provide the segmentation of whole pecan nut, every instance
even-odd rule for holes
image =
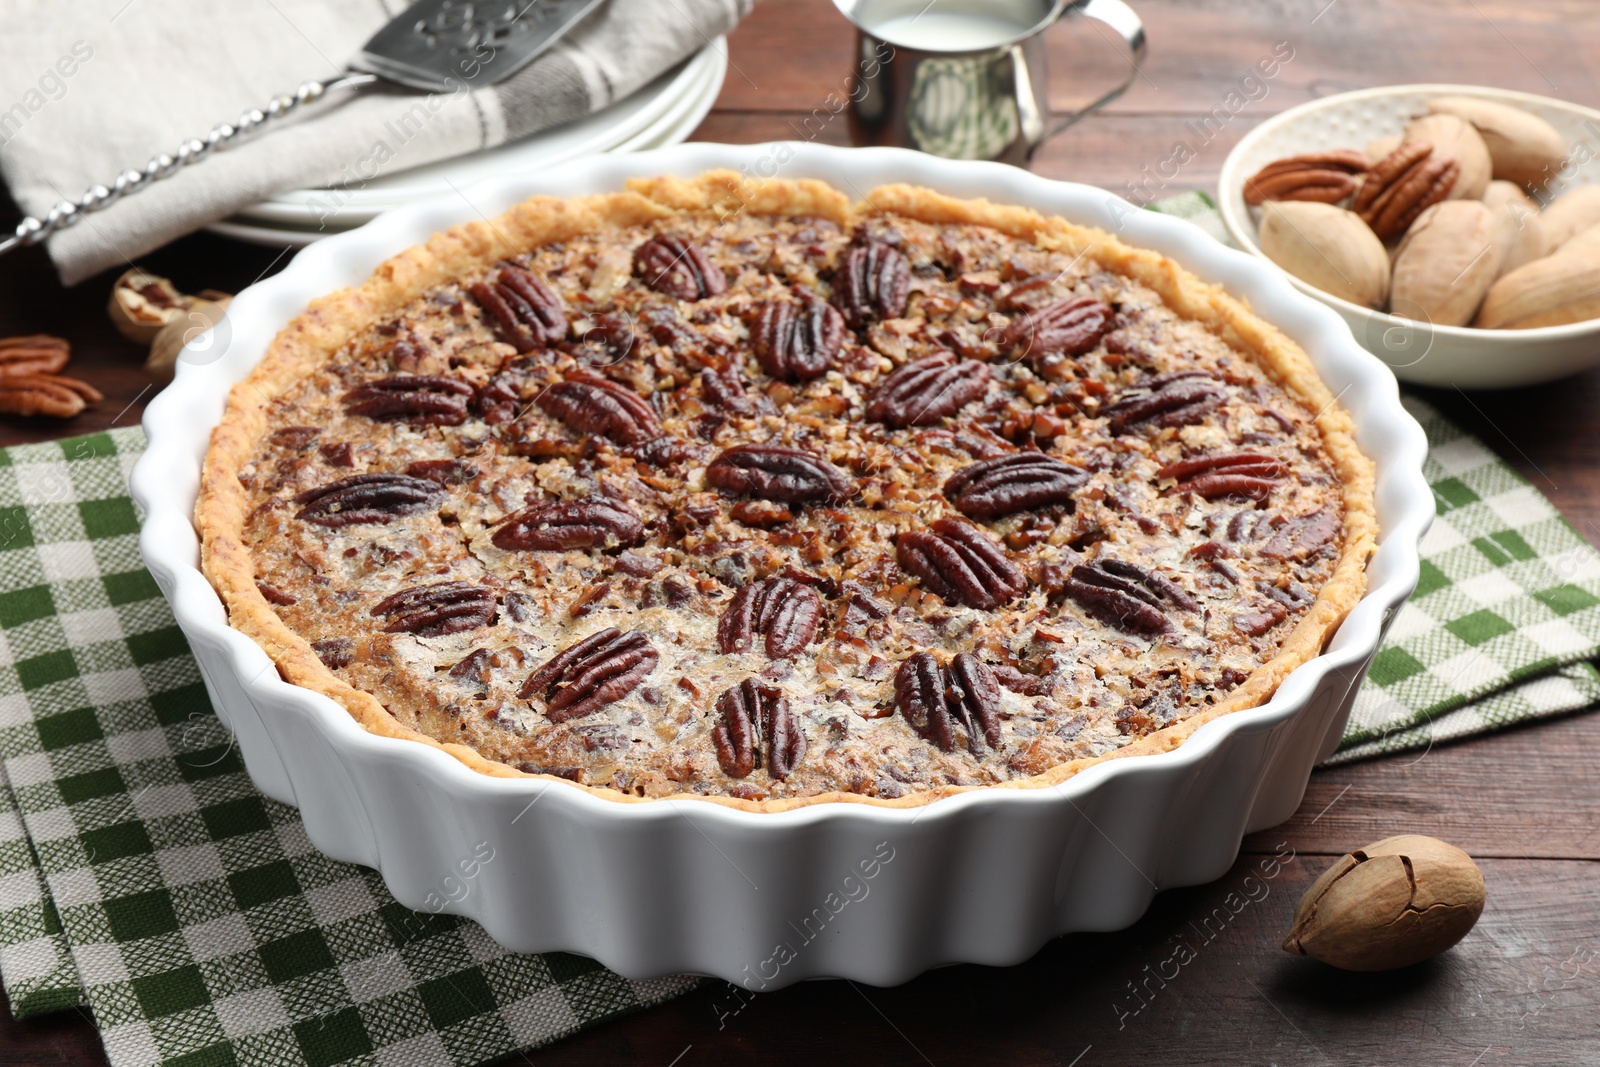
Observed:
[[[1159,377],[1135,385],[1101,410],[1100,414],[1109,418],[1109,428],[1115,436],[1149,425],[1162,428],[1191,425],[1200,421],[1226,399],[1226,393],[1221,384],[1210,379],[1201,372],[1182,372],[1176,375]]]
[[[70,344],[65,339],[49,335],[37,334],[0,339],[0,375],[55,375],[65,368],[70,358]]]
[[[726,279],[722,272],[694,242],[674,235],[658,235],[647,240],[636,249],[633,256],[633,272],[652,289],[683,301],[696,301],[723,293],[727,287]]]
[[[1372,166],[1352,204],[1352,210],[1364,220],[1378,237],[1385,240],[1404,232],[1426,208],[1447,198],[1460,172],[1459,163],[1452,158],[1436,153],[1429,142],[1407,140],[1381,161]]]
[[[661,424],[646,400],[627,387],[588,370],[579,369],[564,380],[553,385],[538,396],[537,406],[579,433],[601,434],[625,445],[636,445],[661,435]]]
[[[494,545],[506,551],[538,550],[547,551],[583,550],[598,548],[626,547],[637,543],[643,535],[643,525],[638,516],[626,508],[599,499],[534,505],[520,510],[507,517],[490,537]]]
[[[981,759],[983,745],[998,749],[1002,737],[999,719],[1000,683],[993,671],[971,652],[957,655],[948,667],[941,667],[933,653],[924,651],[909,656],[896,671],[893,684],[895,708],[917,734],[947,753],[955,750],[957,725],[965,732],[969,752]]]
[[[103,395],[91,385],[75,378],[54,374],[0,374],[0,413],[25,416],[44,415],[59,418],[70,418],[82,412],[85,408],[103,400]]]
[[[1193,613],[1200,610],[1200,604],[1172,580],[1159,573],[1125,561],[1110,559],[1103,559],[1073,567],[1063,588],[1064,592],[1090,615],[1109,625],[1128,632],[1154,636],[1172,630],[1172,623],[1165,612],[1168,604]]]
[[[719,765],[729,777],[744,778],[758,768],[764,755],[769,775],[776,780],[784,779],[797,767],[807,751],[807,740],[798,717],[794,715],[787,700],[778,690],[758,685],[755,679],[749,678],[720,694],[715,703],[718,721],[711,734]]]
[[[867,418],[897,428],[932,425],[985,395],[991,376],[988,366],[980,361],[959,359],[953,352],[941,351],[905,364],[888,375],[872,394],[867,407]]]
[[[530,675],[518,693],[522,699],[542,699],[546,706],[546,716],[551,722],[560,723],[589,715],[628,695],[649,676],[659,661],[659,655],[644,634],[634,631],[625,633],[609,626],[568,647]]]
[[[1089,480],[1089,472],[1040,452],[1016,452],[973,464],[957,472],[946,481],[942,491],[961,514],[980,519],[997,519],[1022,511],[1054,505],[1073,505],[1077,491]]]
[[[881,242],[870,241],[852,245],[844,254],[833,282],[833,301],[839,308],[849,326],[859,329],[875,320],[898,318],[905,312],[909,296],[910,263],[899,250]]]
[[[1048,357],[1074,357],[1090,351],[1110,328],[1114,313],[1109,304],[1090,296],[1071,296],[1028,312],[1012,322],[1001,331],[999,342],[1002,349],[1037,359]]]
[[[825,374],[836,362],[846,333],[844,318],[835,307],[811,296],[803,296],[797,300],[780,299],[766,302],[757,318],[750,338],[760,366],[772,377],[791,382],[811,380]]]
[[[714,487],[729,492],[787,504],[835,503],[847,500],[855,491],[855,484],[849,475],[831,463],[808,451],[772,445],[741,445],[723,451],[705,470],[706,481]]]
[[[494,320],[497,335],[522,353],[553,345],[565,338],[568,331],[568,323],[562,298],[546,281],[530,271],[510,263],[501,263],[492,279],[469,286],[470,295]]]
[[[748,583],[739,590],[719,621],[718,636],[720,651],[726,654],[749,652],[756,635],[762,635],[767,655],[773,659],[787,659],[801,652],[815,637],[821,617],[823,605],[820,595],[812,588],[791,578],[776,576]]]
[[[401,421],[422,425],[459,425],[467,419],[468,401],[475,391],[471,385],[458,379],[436,375],[401,374],[372,380],[361,384],[346,392],[341,399],[348,414],[363,416],[382,421]]]
[[[971,523],[956,518],[942,518],[931,523],[928,531],[911,531],[901,534],[897,541],[897,560],[903,569],[921,579],[924,585],[947,602],[987,610],[998,608],[1027,592],[1027,580],[1021,569],[1009,559],[999,544]]]
[[[442,636],[490,624],[495,617],[495,596],[489,589],[463,581],[451,581],[404,589],[381,600],[370,610],[373,616],[389,619],[384,632],[404,632],[426,637]]]
[[[1241,497],[1258,500],[1268,498],[1273,488],[1289,473],[1285,463],[1270,454],[1255,452],[1234,453],[1203,455],[1165,465],[1157,471],[1157,478],[1176,480],[1178,492],[1190,492],[1209,501],[1231,497]]]
[[[385,473],[370,473],[347,477],[303,492],[293,497],[293,502],[302,505],[295,516],[299,520],[331,528],[365,524],[387,524],[398,518],[415,514],[434,506],[444,495],[445,489],[434,481],[408,475]]]
[[[1301,200],[1336,203],[1356,191],[1359,183],[1355,176],[1368,171],[1368,163],[1364,153],[1356,150],[1332,150],[1303,154],[1274,161],[1246,180],[1243,189],[1243,196],[1247,204],[1258,205],[1266,201]]]

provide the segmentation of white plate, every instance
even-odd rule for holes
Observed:
[[[1523,109],[1552,124],[1574,147],[1574,160],[1557,177],[1565,190],[1600,183],[1600,157],[1593,149],[1595,131],[1600,129],[1600,111],[1559,100],[1507,90],[1451,84],[1418,84],[1384,87],[1339,94],[1297,106],[1266,121],[1244,136],[1225,159],[1220,173],[1218,203],[1225,227],[1238,246],[1269,263],[1257,242],[1257,225],[1241,194],[1245,179],[1273,160],[1315,150],[1362,147],[1375,138],[1400,133],[1410,117],[1424,113],[1428,99],[1444,95],[1473,96]],[[1319,290],[1285,273],[1292,285],[1341,313],[1359,342],[1389,365],[1399,379],[1425,385],[1488,389],[1517,387],[1558,379],[1600,364],[1600,320],[1526,330],[1486,330],[1418,322],[1365,308]]]
[[[629,97],[593,115],[494,148],[385,175],[345,194],[336,215],[326,216],[327,190],[307,189],[284,191],[241,211],[214,230],[233,236],[260,232],[264,227],[323,233],[356,228],[386,209],[424,197],[449,194],[452,190],[509,171],[541,168],[584,155],[615,150],[630,143],[668,144],[656,135],[675,126],[686,112],[700,105],[708,111],[720,90],[728,59],[721,37]]]
[[[251,778],[270,797],[299,806],[310,841],[332,857],[377,868],[402,905],[468,915],[512,951],[580,951],[630,978],[694,971],[765,990],[821,975],[889,985],[946,962],[1016,963],[1062,931],[1118,929],[1135,921],[1159,889],[1216,879],[1233,865],[1243,833],[1280,823],[1299,806],[1313,762],[1336,746],[1357,687],[1387,625],[1418,580],[1417,546],[1435,511],[1422,470],[1426,437],[1401,407],[1392,375],[1356,345],[1335,313],[1294,290],[1265,262],[1226,248],[1184,221],[1142,210],[1097,188],[1051,181],[1004,164],[950,161],[896,149],[845,149],[798,143],[732,146],[696,142],[650,153],[597,155],[536,172],[504,174],[470,189],[393,210],[360,229],[324,240],[234,299],[223,322],[181,357],[175,382],[149,405],[144,421],[150,444],[132,474],[132,491],[145,513],[140,549],[192,647],[222,721],[234,732]],[[367,733],[329,697],[284,682],[260,646],[228,625],[222,603],[199,569],[193,517],[201,459],[232,384],[248,375],[279,330],[314,298],[365,279],[383,260],[449,226],[501,213],[530,195],[575,196],[618,190],[630,176],[696,175],[714,168],[824,180],[849,191],[900,181],[1065,216],[1159,251],[1237,295],[1302,345],[1356,423],[1358,444],[1376,461],[1380,545],[1368,567],[1369,588],[1320,655],[1288,674],[1269,703],[1206,723],[1173,752],[1105,761],[1052,789],[978,789],[913,810],[842,802],[762,815],[689,799],[621,804],[564,781],[488,778],[433,747]],[[491,851],[465,893],[444,898],[438,879],[476,842]]]

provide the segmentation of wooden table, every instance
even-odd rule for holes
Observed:
[[[1233,871],[1213,885],[1162,893],[1141,923],[1118,934],[1064,936],[1016,968],[949,967],[890,990],[823,981],[741,1001],[719,984],[507,1063],[646,1064],[867,1062],[893,1064],[1319,1063],[1460,1065],[1600,1063],[1600,717],[1582,715],[1467,742],[1314,774],[1300,813],[1284,826],[1250,837]],[[1126,192],[1159,184],[1157,165],[1183,140],[1196,156],[1159,190],[1212,189],[1226,150],[1264,117],[1321,94],[1380,84],[1422,81],[1490,83],[1600,106],[1600,7],[1587,1],[1429,0],[1135,0],[1150,30],[1151,52],[1132,90],[1112,107],[1044,147],[1033,169]],[[1332,855],[1401,830],[1443,836],[1481,859],[1490,901],[1476,932],[1445,957],[1397,974],[1355,977],[1285,955],[1278,947],[1297,898]],[[845,119],[832,114],[827,95],[846,86],[852,33],[826,0],[767,0],[730,38],[731,65],[723,93],[696,138],[744,143],[798,136],[845,144]],[[1424,394],[1530,477],[1591,542],[1600,543],[1600,371],[1554,385],[1497,395],[1433,389]],[[107,403],[73,422],[0,425],[0,445],[135,423],[152,385],[138,368],[141,353],[115,335],[101,310],[114,272],[64,291],[37,249],[0,259],[0,336],[44,330],[73,340],[77,371],[106,390]],[[142,260],[186,289],[236,290],[288,259],[280,253],[196,234]],[[82,1014],[22,1022],[0,1017],[0,1064],[29,1065],[103,1063],[97,1034]],[[1118,51],[1091,25],[1071,25],[1051,36],[1060,109],[1118,70]],[[1293,58],[1203,142],[1196,126],[1279,41],[1292,46]],[[1265,885],[1237,915],[1217,910],[1230,893]],[[1293,855],[1264,883],[1243,881],[1276,854]],[[1195,957],[1179,969],[1169,962],[1183,942]]]

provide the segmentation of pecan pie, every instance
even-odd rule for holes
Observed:
[[[1265,701],[1288,671],[1315,655],[1360,594],[1374,538],[1371,465],[1352,442],[1351,423],[1298,347],[1235,300],[1162,257],[1054,217],[899,185],[876,189],[859,206],[819,181],[752,182],[727,172],[635,182],[623,193],[566,201],[535,197],[495,221],[462,225],[384,263],[364,285],[320,299],[280,333],[257,370],[235,389],[207,459],[198,513],[206,568],[237,627],[264,645],[287,680],[334,697],[371,731],[438,746],[484,774],[559,776],[617,800],[694,795],[760,811],[834,799],[912,805],[967,788],[1052,785],[1097,760],[1173,748],[1205,720]]]

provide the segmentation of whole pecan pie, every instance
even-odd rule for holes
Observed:
[[[617,800],[692,795],[761,811],[832,799],[914,805],[970,787],[1053,785],[1098,759],[1173,748],[1205,720],[1263,702],[1292,668],[1314,656],[1361,593],[1374,535],[1371,465],[1352,442],[1350,421],[1297,346],[1238,302],[1159,255],[1053,217],[903,186],[874,189],[860,206],[818,181],[746,181],[725,172],[636,182],[620,193],[566,201],[535,197],[495,221],[459,226],[383,264],[364,285],[320,299],[281,332],[255,372],[235,389],[206,461],[198,512],[206,568],[237,626],[264,646],[288,680],[335,697],[369,730],[438,746],[485,774],[559,776]]]

